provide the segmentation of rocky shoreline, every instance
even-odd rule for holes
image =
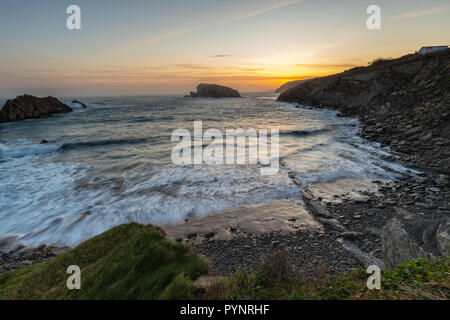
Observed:
[[[63,253],[69,250],[69,247],[60,247],[53,245],[43,244],[39,246],[27,246],[17,241],[16,237],[6,237],[1,239],[0,240],[0,274],[7,271],[19,269],[38,263],[44,262],[53,258],[58,255]]]
[[[293,268],[303,276],[312,279],[325,273],[336,274],[349,271],[356,267],[376,264],[383,268],[391,268],[414,257],[430,257],[442,255],[448,255],[450,227],[450,182],[447,176],[431,173],[406,174],[394,181],[388,183],[372,182],[379,183],[378,192],[365,192],[366,198],[354,200],[345,196],[335,195],[340,201],[326,203],[311,195],[305,186],[304,200],[310,213],[323,225],[324,229],[318,232],[305,229],[289,232],[268,232],[257,234],[241,232],[236,236],[229,239],[215,239],[210,236],[200,237],[200,242],[196,236],[176,240],[194,248],[209,259],[212,270],[211,274],[223,276],[232,275],[238,270],[253,272],[261,269],[265,261],[278,251],[285,252]],[[47,261],[71,248],[43,244],[37,248],[20,245],[9,251],[0,251],[0,273]],[[407,245],[400,243],[394,236],[405,232]],[[436,240],[440,234],[443,243],[447,245],[446,249],[442,248]],[[398,220],[409,223],[409,227],[398,226]],[[297,179],[292,174],[291,179]]]
[[[196,248],[209,258],[218,275],[231,274],[239,269],[253,271],[260,269],[265,260],[277,250],[283,250],[288,253],[295,268],[310,277],[320,274],[319,269],[324,267],[332,273],[347,271],[359,265],[376,264],[383,268],[392,268],[412,258],[450,255],[450,187],[449,183],[450,161],[450,49],[445,52],[423,56],[409,55],[398,59],[377,61],[368,67],[360,67],[332,76],[305,81],[282,93],[278,100],[302,105],[341,110],[340,116],[358,117],[364,123],[360,135],[364,138],[378,142],[383,146],[389,146],[393,154],[389,160],[401,163],[411,168],[418,169],[421,173],[408,172],[395,181],[389,183],[373,182],[379,184],[379,193],[369,192],[364,200],[341,199],[340,203],[323,203],[319,197],[313,197],[303,185],[305,201],[309,210],[324,226],[325,230],[318,236],[303,230],[288,234],[273,233],[262,235],[243,235],[230,241],[205,240]]]
[[[325,218],[335,223],[323,223],[325,230],[318,235],[304,230],[286,234],[276,232],[258,235],[244,235],[228,240],[205,240],[194,247],[209,259],[217,275],[231,275],[237,270],[255,271],[261,268],[265,260],[279,250],[287,252],[294,267],[306,277],[313,278],[326,270],[331,274],[345,272],[361,265],[379,264],[382,268],[386,263],[390,268],[393,261],[384,261],[396,248],[386,247],[392,234],[386,234],[386,225],[406,212],[419,218],[416,224],[420,229],[410,233],[411,242],[427,233],[430,239],[436,237],[438,227],[447,224],[450,213],[450,193],[447,180],[433,174],[406,175],[397,181],[380,185],[379,194],[369,193],[364,200],[354,200],[343,198],[341,203],[330,203],[321,207],[329,216]],[[433,241],[426,243],[419,239],[416,244],[437,256],[443,254]],[[421,256],[419,248],[416,252],[396,252],[397,256],[391,259],[397,264],[411,258],[407,254]],[[322,214],[315,213],[316,218]]]
[[[293,268],[307,278],[314,278],[325,273],[336,274],[348,271],[356,267],[376,264],[383,268],[391,268],[412,258],[449,255],[450,233],[450,181],[449,176],[430,171],[418,173],[407,171],[394,182],[371,181],[378,186],[378,191],[363,191],[365,198],[359,199],[345,195],[335,195],[336,201],[323,201],[320,196],[314,195],[296,178],[294,171],[288,175],[302,190],[306,207],[313,217],[323,225],[323,230],[317,231],[302,228],[292,231],[272,231],[257,234],[239,231],[237,235],[227,239],[215,239],[214,235],[202,234],[189,235],[183,239],[176,240],[194,248],[198,252],[206,256],[211,265],[213,275],[227,276],[233,274],[238,270],[245,270],[251,272],[261,269],[265,262],[275,253],[281,251],[286,253]],[[69,249],[44,244],[38,247],[27,247],[20,244],[10,251],[0,250],[0,273],[11,270],[46,261]],[[398,153],[393,153],[389,160],[407,163],[409,159]],[[402,239],[396,239],[398,234],[404,234]],[[290,218],[290,222],[294,224],[294,219]],[[237,229],[229,231],[234,234]],[[6,247],[4,242],[0,247]]]

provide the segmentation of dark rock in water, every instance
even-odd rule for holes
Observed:
[[[9,122],[37,118],[47,117],[54,114],[59,114],[68,113],[73,111],[70,107],[53,97],[49,96],[50,97],[40,98],[29,95],[21,95],[12,100],[8,100],[0,111],[0,122]]]
[[[222,98],[236,98],[240,97],[240,95],[238,91],[231,88],[214,84],[199,84],[197,87],[197,92],[192,92],[190,93],[190,97],[201,97]]]
[[[44,139],[43,141],[42,139],[40,143],[43,144],[48,144],[49,142],[49,141]]]
[[[87,105],[82,102],[78,100],[73,100],[72,103],[74,103],[78,104],[83,108],[87,108]]]

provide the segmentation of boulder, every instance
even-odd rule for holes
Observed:
[[[37,118],[47,117],[54,114],[61,114],[68,113],[73,111],[70,107],[53,97],[49,96],[50,97],[40,98],[24,94],[26,95],[19,96],[12,100],[8,100],[0,111],[0,122],[9,122]]]
[[[197,87],[197,92],[192,92],[190,93],[190,97],[200,97],[221,98],[236,98],[240,97],[240,95],[238,91],[231,88],[219,85],[213,84],[199,84]]]
[[[382,231],[381,237],[382,243],[382,252],[387,268],[392,269],[408,260],[419,258],[432,258],[437,256],[448,255],[450,250],[449,233],[450,229],[449,218],[444,216],[425,216],[413,213],[403,210],[397,210],[396,216],[387,222]]]

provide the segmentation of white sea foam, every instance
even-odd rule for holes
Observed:
[[[226,209],[290,198],[301,200],[301,192],[288,176],[287,172],[293,171],[302,183],[310,184],[331,182],[341,179],[390,179],[408,169],[380,158],[389,153],[375,144],[367,143],[357,137],[358,121],[350,119],[336,118],[334,111],[297,109],[291,105],[274,102],[272,98],[262,99],[217,100],[165,98],[158,97],[149,99],[138,98],[130,103],[128,98],[119,100],[115,106],[112,97],[104,103],[97,100],[89,103],[97,107],[88,108],[90,114],[74,112],[68,115],[15,124],[2,132],[0,149],[0,237],[19,235],[25,243],[36,244],[43,242],[75,245],[117,225],[129,222],[150,223],[158,225],[179,223],[188,217],[215,214]],[[170,163],[170,134],[174,127],[188,128],[194,118],[205,119],[205,129],[213,123],[227,127],[245,128],[258,126],[280,127],[280,155],[285,166],[274,176],[261,176],[259,167],[242,165],[230,166],[175,166]],[[39,144],[38,136],[48,139],[50,144]],[[137,116],[147,120],[136,122]],[[95,143],[105,140],[112,143]]]
[[[40,144],[32,143],[31,141],[26,139],[17,140],[12,144],[0,144],[0,158],[5,159],[17,158],[22,157],[44,154],[50,153],[55,151],[59,149],[62,145],[52,144]]]

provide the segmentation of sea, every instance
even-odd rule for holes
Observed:
[[[358,137],[361,125],[358,119],[338,117],[336,111],[311,108],[276,101],[277,95],[270,93],[258,93],[232,99],[187,98],[174,96],[76,97],[88,106],[84,109],[69,97],[59,99],[72,107],[75,112],[43,118],[0,124],[0,238],[12,236],[27,244],[36,245],[43,243],[74,246],[117,225],[132,222],[162,226],[183,223],[186,218],[219,215],[225,210],[267,203],[285,199],[302,199],[302,186],[293,182],[293,176],[305,186],[313,188],[320,185],[323,192],[356,191],[360,182],[371,184],[389,181],[409,170],[393,161],[388,149]],[[227,129],[277,129],[279,133],[279,171],[270,175],[261,174],[261,164],[175,164],[171,156],[176,143],[171,138],[174,130],[185,129],[193,133],[194,121],[202,121],[203,130],[213,128],[225,133]],[[1,105],[7,100],[2,98]]]

